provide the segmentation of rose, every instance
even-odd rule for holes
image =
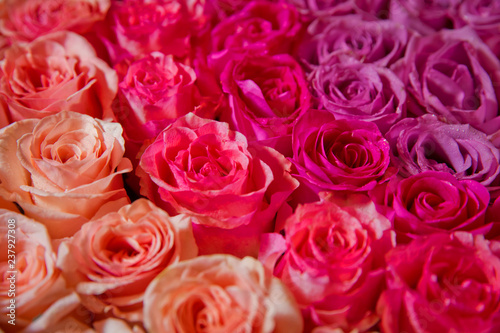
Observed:
[[[66,283],[55,263],[56,257],[51,245],[51,240],[45,227],[41,224],[20,214],[0,209],[0,230],[1,234],[0,245],[1,254],[0,273],[2,277],[0,284],[0,323],[3,328],[9,327],[9,332],[19,331],[23,328],[31,332],[39,332],[49,329],[51,324],[50,313],[57,309],[61,313],[75,308],[78,303],[77,299],[71,296],[71,291],[66,288]],[[66,299],[66,309],[60,307],[57,301]],[[15,326],[8,322],[13,320]]]
[[[389,168],[390,160],[390,146],[373,123],[354,120],[335,120],[334,116],[326,111],[311,110],[299,119],[293,131],[293,156],[292,161],[296,168],[297,172],[294,176],[304,185],[316,193],[320,191],[337,191],[341,190],[356,191],[368,191],[394,174],[393,168]]]
[[[313,18],[320,17],[328,17],[334,15],[340,17],[347,14],[357,13],[366,15],[368,13],[374,16],[384,17],[387,12],[389,0],[377,0],[373,1],[369,0],[286,0],[290,3],[297,7],[300,12],[305,15]]]
[[[248,146],[246,138],[240,133],[229,130],[226,123],[200,118],[190,113],[168,126],[142,154],[137,174],[141,179],[141,193],[171,214],[185,213],[194,217],[194,231],[200,251],[207,253],[222,251],[243,256],[248,254],[256,255],[258,250],[259,236],[262,232],[269,232],[273,227],[275,214],[298,184],[289,174],[290,165],[281,154],[270,148],[256,145]]]
[[[482,236],[474,236],[465,232],[458,232],[454,234],[437,234],[412,241],[408,246],[398,246],[386,255],[388,268],[387,281],[387,288],[376,307],[381,316],[381,330],[388,333],[405,332],[493,332],[492,323],[500,308],[500,259],[493,254]]]
[[[425,115],[418,118],[407,118],[394,125],[385,136],[391,145],[394,165],[398,167],[401,175],[405,177],[429,170],[448,172],[458,179],[469,180],[474,180],[492,189],[497,186],[499,181],[498,176],[500,172],[500,151],[490,142],[485,134],[476,130],[468,125],[458,125],[441,122],[433,115]]]
[[[397,120],[405,117],[406,111],[405,105],[406,95],[403,84],[393,72],[388,69],[370,64],[365,64],[351,58],[340,58],[333,57],[326,63],[319,66],[312,71],[310,78],[313,95],[317,97],[319,108],[325,109],[334,114],[336,119],[354,119],[374,122],[384,134]]]
[[[93,25],[97,21],[103,20],[110,6],[110,0],[79,0],[75,1],[53,0],[5,0],[5,6],[6,10],[0,20],[0,33],[4,35],[11,41],[31,41],[43,35],[57,31],[69,30],[80,34],[88,31]]]
[[[206,19],[203,9],[205,1],[201,0],[190,1],[180,0],[151,0],[146,2],[139,0],[125,0],[123,1],[113,1],[106,19],[97,31],[109,52],[112,62],[116,64],[125,59],[132,59],[157,51],[167,54],[172,54],[178,57],[186,56],[190,50],[190,37],[198,32],[205,24]]]
[[[303,323],[299,311],[291,295],[278,279],[273,277],[258,261],[250,257],[239,259],[229,255],[202,256],[171,266],[162,272],[148,287],[145,294],[144,309],[144,321],[146,329],[150,332],[198,332],[202,331],[274,333],[302,333]]]
[[[0,61],[0,98],[6,104],[0,103],[4,113],[8,115],[10,122],[31,118],[42,118],[64,110],[71,110],[98,118],[107,119],[112,119],[111,104],[117,90],[117,80],[116,73],[102,60],[97,57],[93,48],[83,37],[71,32],[58,32],[43,36],[28,44],[16,44],[6,50],[4,59]]]
[[[246,57],[238,61],[229,61],[221,75],[222,88],[228,96],[231,107],[231,114],[222,114],[222,120],[226,120],[234,128],[245,135],[250,142],[256,140],[278,150],[285,155],[291,155],[290,148],[292,130],[297,118],[311,107],[311,96],[302,70],[297,62],[290,55],[283,55]]]
[[[192,232],[190,219],[183,215],[172,217],[145,199],[138,199],[131,204],[87,223],[72,238],[59,245],[58,265],[79,294],[84,305],[94,313],[107,313],[126,319],[131,322],[142,322],[143,294],[149,282],[165,268],[182,260],[193,258],[197,255],[197,248]]]
[[[410,41],[404,58],[396,65],[396,69],[404,79],[410,97],[408,110],[417,115],[425,113],[432,113],[443,117],[447,122],[469,124],[480,130],[489,134],[496,132],[500,126],[500,118],[498,114],[500,95],[500,61],[469,27],[455,30],[445,30],[433,35],[425,37],[414,36]]]
[[[127,155],[134,159],[137,152],[144,141],[153,139],[170,123],[177,118],[193,110],[197,102],[195,85],[196,75],[193,69],[174,60],[172,56],[163,54],[159,52],[153,52],[130,64],[125,76],[119,84],[119,91],[116,99],[113,104],[113,110],[116,117],[124,129],[124,135],[127,140]]]
[[[375,325],[379,318],[375,313],[375,305],[384,286],[384,277],[385,271],[383,259],[384,253],[394,245],[394,238],[390,230],[391,222],[376,211],[375,206],[366,196],[353,195],[341,200],[338,195],[322,193],[320,202],[299,205],[294,214],[286,220],[285,233],[285,241],[280,241],[281,235],[271,234],[263,241],[260,258],[263,262],[272,267],[273,252],[283,253],[274,267],[274,273],[292,291],[306,318],[310,321],[312,326],[327,326],[344,329],[348,332],[357,329],[364,331]],[[268,251],[266,246],[273,250]]]
[[[397,22],[404,24],[409,28],[423,35],[427,35],[442,29],[452,29],[461,24],[457,17],[457,11],[461,0],[391,0],[389,8],[389,18]]]
[[[294,7],[285,3],[275,3],[263,1],[252,1],[239,12],[223,20],[215,26],[211,33],[212,43],[212,53],[209,57],[209,64],[215,68],[217,72],[220,72],[225,64],[231,59],[248,54],[273,54],[290,53],[293,45],[296,41],[301,31],[301,24],[299,14]]]
[[[124,151],[124,144],[119,124],[107,122],[77,113],[63,111],[40,120],[30,119],[17,122],[0,130],[0,196],[9,201],[14,201],[21,206],[25,214],[45,224],[51,237],[60,238],[73,235],[83,224],[96,215],[101,215],[114,210],[130,202],[124,189],[121,175],[131,170],[131,164],[128,159],[122,158]]]
[[[362,62],[369,63],[373,63],[380,66],[385,67],[390,65],[401,57],[408,41],[408,32],[404,26],[389,20],[385,21],[370,21],[360,15],[346,15],[344,16],[336,17],[315,21],[308,26],[307,36],[301,44],[299,48],[299,56],[308,63],[310,67],[328,63],[331,58],[339,54],[345,54],[357,59]]]
[[[498,58],[500,55],[500,39],[498,36],[498,30],[500,26],[500,7],[498,2],[493,0],[488,0],[484,1],[480,0],[464,0],[461,4],[458,11],[460,17],[467,25],[472,27],[475,31],[485,42],[495,54]]]
[[[398,244],[419,236],[442,232],[450,232],[459,230],[470,231],[476,234],[485,234],[492,228],[492,224],[486,224],[485,214],[489,204],[490,196],[488,190],[476,181],[468,180],[458,180],[449,173],[433,171],[427,171],[409,177],[398,182],[390,183],[388,193],[390,202],[395,214],[394,219],[394,228],[398,234]]]

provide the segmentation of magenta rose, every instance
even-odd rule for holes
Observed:
[[[406,246],[398,246],[386,255],[387,265],[387,289],[383,294],[377,306],[381,319],[381,328],[383,332],[391,333],[408,332],[494,332],[493,323],[498,320],[500,307],[500,259],[493,254],[483,237],[464,232],[457,232],[453,234],[438,234],[415,240]]]
[[[276,213],[298,184],[289,174],[290,163],[280,154],[271,148],[255,145],[249,146],[246,139],[241,133],[229,130],[228,124],[212,120],[203,119],[190,113],[168,126],[145,151],[141,158],[137,174],[141,179],[141,194],[147,197],[171,214],[185,213],[193,217],[195,235],[200,251],[207,253],[222,250],[240,255],[257,255],[260,233],[272,231]]]
[[[434,233],[458,231],[469,231],[475,234],[486,234],[491,230],[492,224],[486,225],[485,215],[490,201],[490,194],[484,186],[474,180],[458,180],[449,173],[433,171],[427,171],[409,177],[393,183],[389,183],[388,195],[394,212],[394,228],[398,234],[398,242],[405,242],[417,237]]]
[[[459,8],[459,15],[463,23],[473,28],[476,32],[490,48],[497,57],[500,57],[500,36],[498,32],[500,28],[500,2],[493,0],[463,0]]]
[[[197,102],[196,89],[194,85],[196,79],[196,75],[193,69],[174,60],[172,56],[157,52],[152,53],[130,64],[125,76],[119,84],[119,91],[116,99],[113,104],[113,110],[116,117],[123,126],[125,137],[135,154],[145,140],[154,139],[169,123],[193,110]]]
[[[389,18],[394,21],[405,25],[410,29],[415,31],[423,35],[431,34],[442,29],[452,29],[457,27],[460,23],[458,16],[458,7],[462,0],[391,0],[389,8]]]
[[[492,189],[499,184],[500,164],[500,151],[490,142],[485,134],[468,125],[450,124],[442,122],[434,115],[425,115],[418,118],[407,118],[394,125],[385,136],[391,145],[394,165],[398,167],[401,175],[406,177],[430,170],[447,172],[459,179],[476,181]]]
[[[409,42],[405,56],[402,60],[395,65],[395,69],[403,77],[409,93],[409,103],[408,110],[417,115],[428,113],[436,114],[444,118],[447,122],[469,124],[480,130],[489,134],[496,132],[500,127],[500,118],[498,114],[500,95],[500,61],[469,27],[457,30],[445,30],[427,37],[415,36]]]
[[[157,51],[181,57],[187,55],[190,50],[190,37],[205,25],[206,18],[204,12],[204,0],[187,1],[183,0],[153,0],[149,1],[133,0],[126,0],[122,1],[113,1],[106,20],[98,29],[98,33],[106,45],[113,64],[125,59],[131,59]]]
[[[109,120],[113,119],[111,105],[117,91],[117,77],[116,72],[97,56],[93,47],[87,40],[78,34],[64,31],[42,36],[30,43],[21,43],[15,44],[6,50],[4,57],[0,62],[0,106],[11,122],[29,118],[40,118],[57,113],[62,110],[70,110],[102,119]]]
[[[5,11],[0,17],[0,34],[5,35],[10,42],[23,41],[31,41],[42,35],[57,31],[67,30],[82,34],[88,31],[98,21],[103,20],[110,6],[110,0],[74,0],[70,1],[58,0],[4,0]]]
[[[390,65],[402,56],[408,40],[408,32],[404,26],[389,20],[384,21],[380,20],[377,21],[367,20],[361,15],[346,15],[343,16],[314,21],[308,28],[308,33],[306,38],[299,48],[299,57],[312,66],[328,63],[331,58],[341,54],[345,54],[357,59],[362,62],[371,63],[385,67]]]
[[[342,329],[348,332],[357,329],[363,332],[377,323],[379,318],[375,313],[375,308],[378,298],[384,287],[385,270],[384,265],[384,254],[395,245],[390,221],[376,211],[375,206],[366,196],[352,195],[343,200],[334,195],[323,193],[321,201],[302,205],[298,207],[293,215],[286,220],[285,233],[285,241],[280,234],[268,234],[263,241],[259,258],[268,266],[274,267],[274,273],[278,277],[289,287],[298,302],[309,325],[307,332],[315,326],[328,326],[332,329]],[[279,258],[275,266],[272,258]]]
[[[300,118],[293,131],[293,156],[292,161],[297,171],[294,176],[304,185],[316,193],[320,191],[337,191],[341,190],[356,191],[364,191],[369,190],[395,173],[393,169],[389,168],[390,160],[390,145],[374,124],[355,120],[336,120],[334,116],[326,111],[311,110]]]
[[[371,14],[373,17],[378,16],[384,17],[387,11],[389,0],[287,0],[287,2],[294,5],[303,14],[310,18],[325,17],[329,17],[333,15],[340,17],[347,14],[359,13],[362,14]]]
[[[299,64],[290,55],[282,54],[273,56],[266,56],[246,57],[241,60],[231,61],[227,64],[221,76],[223,90],[228,95],[231,108],[231,114],[223,114],[221,119],[226,121],[234,128],[245,135],[249,141],[259,141],[263,144],[273,147],[285,155],[291,155],[291,133],[297,118],[311,107],[311,97],[304,74]]]
[[[360,120],[374,122],[379,128],[383,134],[398,120],[406,115],[406,95],[403,83],[391,70],[371,64],[362,63],[352,58],[341,58],[332,57],[328,62],[317,67],[312,71],[310,78],[313,94],[317,99],[319,108],[327,110],[335,115],[336,119]]]
[[[209,56],[209,62],[217,71],[221,71],[227,61],[243,54],[273,54],[290,53],[293,45],[301,32],[301,23],[299,14],[294,7],[285,3],[275,3],[263,1],[251,1],[242,10],[227,18],[221,21],[211,32],[212,44],[212,52]]]

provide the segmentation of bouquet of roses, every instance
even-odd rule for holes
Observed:
[[[500,6],[499,0],[0,0],[0,329],[6,332],[193,332],[245,333],[463,332],[494,333],[500,331]]]

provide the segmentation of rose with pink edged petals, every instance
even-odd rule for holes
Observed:
[[[61,238],[73,235],[83,224],[93,217],[115,210],[130,202],[123,187],[122,174],[131,170],[130,160],[123,158],[124,148],[124,141],[121,135],[122,130],[119,124],[104,121],[74,112],[64,111],[40,120],[30,119],[17,122],[0,130],[0,195],[6,200],[15,202],[20,205],[26,215],[44,223],[52,238]]]
[[[198,250],[192,232],[190,219],[183,215],[172,217],[145,199],[140,199],[111,213],[83,225],[81,230],[59,246],[58,265],[80,296],[84,305],[94,313],[103,313],[125,319],[130,322],[142,322],[143,295],[147,286],[163,269],[180,261],[195,257]]]
[[[302,184],[316,194],[321,191],[366,191],[374,188],[377,184],[385,181],[397,171],[390,166],[390,145],[374,124],[355,120],[337,120],[330,112],[319,110],[310,110],[299,119],[293,130],[293,156],[291,160],[297,171],[294,175]],[[316,195],[310,194],[307,201],[313,201]]]
[[[385,136],[390,143],[393,156],[393,164],[399,168],[400,174],[404,177],[415,175],[424,171],[441,171],[450,173],[460,180],[473,180],[478,182],[492,190],[498,187],[500,180],[498,176],[500,172],[500,151],[493,144],[484,133],[476,130],[467,124],[451,124],[440,121],[435,115],[425,115],[418,118],[409,118],[402,120],[395,125],[391,129]]]
[[[375,312],[375,306],[379,296],[384,288],[385,266],[383,257],[386,252],[395,245],[395,237],[391,230],[391,222],[375,210],[375,205],[365,195],[352,195],[341,199],[323,191],[320,202],[299,205],[294,214],[286,220],[285,239],[279,234],[267,234],[263,240],[259,258],[266,266],[274,269],[274,273],[291,290],[300,306],[308,324],[305,332],[309,332],[315,327],[322,327],[343,329],[347,332],[357,329],[364,331],[375,325],[379,319]]]
[[[10,332],[15,332],[26,329],[22,332],[45,332],[52,326],[57,319],[56,313],[61,316],[75,309],[79,303],[78,298],[66,287],[66,283],[60,271],[56,266],[56,255],[52,247],[50,238],[45,227],[41,224],[20,214],[0,209],[0,232],[2,236],[0,240],[1,259],[0,264],[0,273],[2,277],[0,284],[0,326]],[[12,318],[15,325],[8,323]]]
[[[408,111],[418,116],[427,113],[434,114],[443,118],[449,123],[455,123],[468,124],[488,134],[499,132],[500,124],[500,117],[498,113],[500,97],[500,61],[482,41],[476,33],[469,27],[458,29],[446,30],[427,36],[413,36],[410,40],[404,57],[393,66],[394,71],[402,78],[408,92]]]
[[[42,36],[28,44],[15,44],[5,51],[5,56],[0,62],[0,98],[2,102],[0,106],[7,115],[10,122],[31,118],[42,118],[64,110],[71,110],[94,117],[108,120],[113,119],[111,105],[117,91],[117,74],[104,61],[97,57],[94,49],[83,37],[71,32],[57,32],[48,35]]]
[[[408,332],[496,332],[493,321],[498,321],[500,305],[500,260],[491,250],[488,242],[481,235],[475,236],[465,232],[457,232],[453,234],[437,234],[418,239],[405,246],[398,246],[386,255],[388,268],[387,279],[387,289],[383,294],[377,306],[381,319],[381,328],[383,332],[391,333]]]
[[[251,54],[256,55],[290,53],[294,44],[299,36],[302,28],[299,14],[293,6],[280,2],[276,3],[264,1],[251,1],[242,10],[223,20],[219,24],[215,26],[211,33],[212,43],[212,52],[209,56],[209,64],[215,68],[217,72],[221,71],[224,66],[229,60]]]
[[[98,34],[104,43],[114,64],[118,63],[123,60],[128,60],[148,54],[154,51],[159,51],[166,54],[170,54],[180,57],[186,56],[190,51],[190,41],[191,35],[196,35],[205,24],[207,19],[204,12],[205,0],[199,0],[189,1],[185,0],[126,0],[122,1],[112,1],[106,20],[99,27]]]
[[[5,6],[6,10],[3,17],[0,18],[0,34],[2,34],[12,41],[31,41],[43,35],[53,32],[66,30],[73,31],[80,34],[87,32],[97,21],[103,20],[110,6],[110,0],[74,0],[70,1],[58,0],[5,0]]]
[[[256,141],[276,149],[285,155],[290,157],[291,133],[297,118],[311,107],[312,103],[304,73],[297,62],[290,56],[286,54],[271,56],[249,56],[239,60],[233,60],[228,63],[221,75],[222,88],[228,96],[231,109],[229,114],[223,113],[221,119],[226,121],[234,128],[246,136],[249,141]]]
[[[360,120],[374,122],[384,134],[395,123],[406,116],[406,94],[403,83],[390,69],[363,62],[339,53],[331,58],[325,63],[314,68],[309,77],[313,94],[317,100],[319,109],[324,109],[334,114],[336,119]]]
[[[169,124],[179,117],[191,112],[198,103],[197,92],[195,86],[196,75],[193,69],[175,60],[172,55],[168,55],[158,52],[153,52],[131,63],[125,75],[119,84],[119,89],[117,97],[113,104],[113,111],[116,117],[123,127],[127,146],[126,153],[131,159],[135,159],[136,155],[144,141],[153,139]]]
[[[185,213],[194,217],[194,231],[200,251],[211,253],[222,251],[241,256],[248,255],[257,255],[260,233],[273,231],[275,215],[299,183],[289,175],[290,163],[280,154],[271,148],[257,145],[248,146],[246,139],[241,133],[229,130],[228,124],[212,120],[203,119],[190,113],[180,118],[160,133],[154,142],[148,146],[142,155],[137,174],[141,179],[141,194],[147,197],[171,214]]]
[[[486,187],[473,180],[458,180],[452,175],[446,172],[426,171],[398,181],[391,181],[388,186],[389,202],[394,211],[394,228],[398,235],[398,243],[407,242],[412,239],[424,235],[436,233],[446,233],[460,230],[469,231],[475,234],[486,234],[496,226],[486,221],[485,216],[490,200],[490,195]]]
[[[301,333],[303,328],[302,318],[293,297],[280,280],[272,276],[256,259],[249,257],[241,259],[228,255],[208,255],[181,262],[166,269],[148,286],[144,299],[144,322],[148,332],[236,332],[259,333]]]

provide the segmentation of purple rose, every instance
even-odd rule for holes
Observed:
[[[404,24],[410,29],[415,31],[423,35],[427,35],[442,29],[452,29],[456,27],[458,23],[457,14],[458,6],[462,0],[391,0],[389,8],[389,18],[394,21]]]
[[[441,171],[450,173],[458,179],[475,180],[486,186],[495,186],[499,184],[500,162],[500,151],[490,142],[485,134],[467,125],[442,123],[435,115],[425,115],[418,118],[407,118],[394,125],[385,136],[391,145],[391,150],[394,156],[393,162],[399,169],[401,175],[405,177],[417,174],[427,170]]]
[[[458,180],[449,173],[433,171],[426,171],[399,181],[391,181],[388,186],[387,195],[394,211],[394,228],[398,235],[398,243],[408,241],[421,235],[443,232],[449,232],[461,230],[470,231],[475,234],[485,234],[491,229],[492,225],[485,225],[485,215],[490,199],[490,195],[487,189],[478,182],[470,180]]]
[[[211,32],[212,42],[212,53],[209,57],[209,63],[217,70],[222,70],[223,66],[231,59],[242,54],[271,54],[290,53],[292,46],[298,37],[302,27],[299,14],[294,7],[285,3],[274,3],[262,1],[251,1],[242,10],[227,18],[221,21]]]
[[[413,332],[439,333],[444,332],[498,332],[492,328],[499,318],[500,302],[500,259],[490,250],[488,241],[484,240],[483,236],[477,236],[464,232],[457,232],[453,234],[437,234],[415,240],[406,246],[399,246],[391,250],[386,256],[388,270],[387,279],[387,289],[382,295],[377,306],[381,319],[381,331],[388,333]]]
[[[442,116],[450,123],[467,123],[488,134],[495,133],[500,127],[500,119],[498,115],[500,95],[500,61],[469,27],[457,30],[445,31],[425,37],[414,37],[410,40],[405,57],[394,65],[394,71],[399,72],[407,85],[409,102],[408,111],[418,115],[425,113],[430,113]]]
[[[385,21],[371,21],[365,20],[361,15],[348,15],[346,16],[336,17],[323,20],[315,20],[308,28],[308,37],[304,43],[299,47],[299,56],[309,64],[316,65],[328,63],[331,57],[340,54],[346,54],[357,59],[362,62],[369,63],[373,63],[384,67],[389,65],[401,57],[408,41],[408,32],[404,26],[389,20]]]
[[[292,4],[304,15],[311,18],[320,17],[328,17],[334,15],[338,16],[356,13],[370,14],[374,17],[383,17],[387,13],[389,2],[389,0],[288,0],[286,1]]]
[[[226,66],[221,76],[223,91],[228,94],[230,106],[230,114],[224,112],[221,119],[228,122],[238,131],[242,133],[251,141],[259,141],[278,150],[287,156],[291,156],[291,138],[292,130],[297,118],[311,107],[311,97],[304,74],[299,64],[290,55],[282,54],[283,55],[246,57],[241,60],[230,61]]]
[[[390,148],[388,143],[383,137],[374,124],[355,120],[335,120],[334,116],[326,111],[311,110],[300,118],[293,131],[293,162],[297,170],[296,177],[307,187],[311,189],[316,193],[320,191],[334,191],[338,190],[363,191],[372,189],[377,183],[381,182],[394,173],[389,167],[390,161]]]
[[[318,67],[310,74],[313,94],[317,97],[319,108],[327,110],[335,115],[336,119],[355,119],[373,122],[378,126],[382,133],[386,132],[396,121],[405,116],[405,107],[406,95],[403,83],[391,70],[370,64],[365,64],[350,58],[337,62],[337,58],[332,58],[329,62]]]
[[[500,2],[496,0],[464,0],[459,8],[459,15],[463,22],[473,28],[476,32],[497,56],[500,57]]]

